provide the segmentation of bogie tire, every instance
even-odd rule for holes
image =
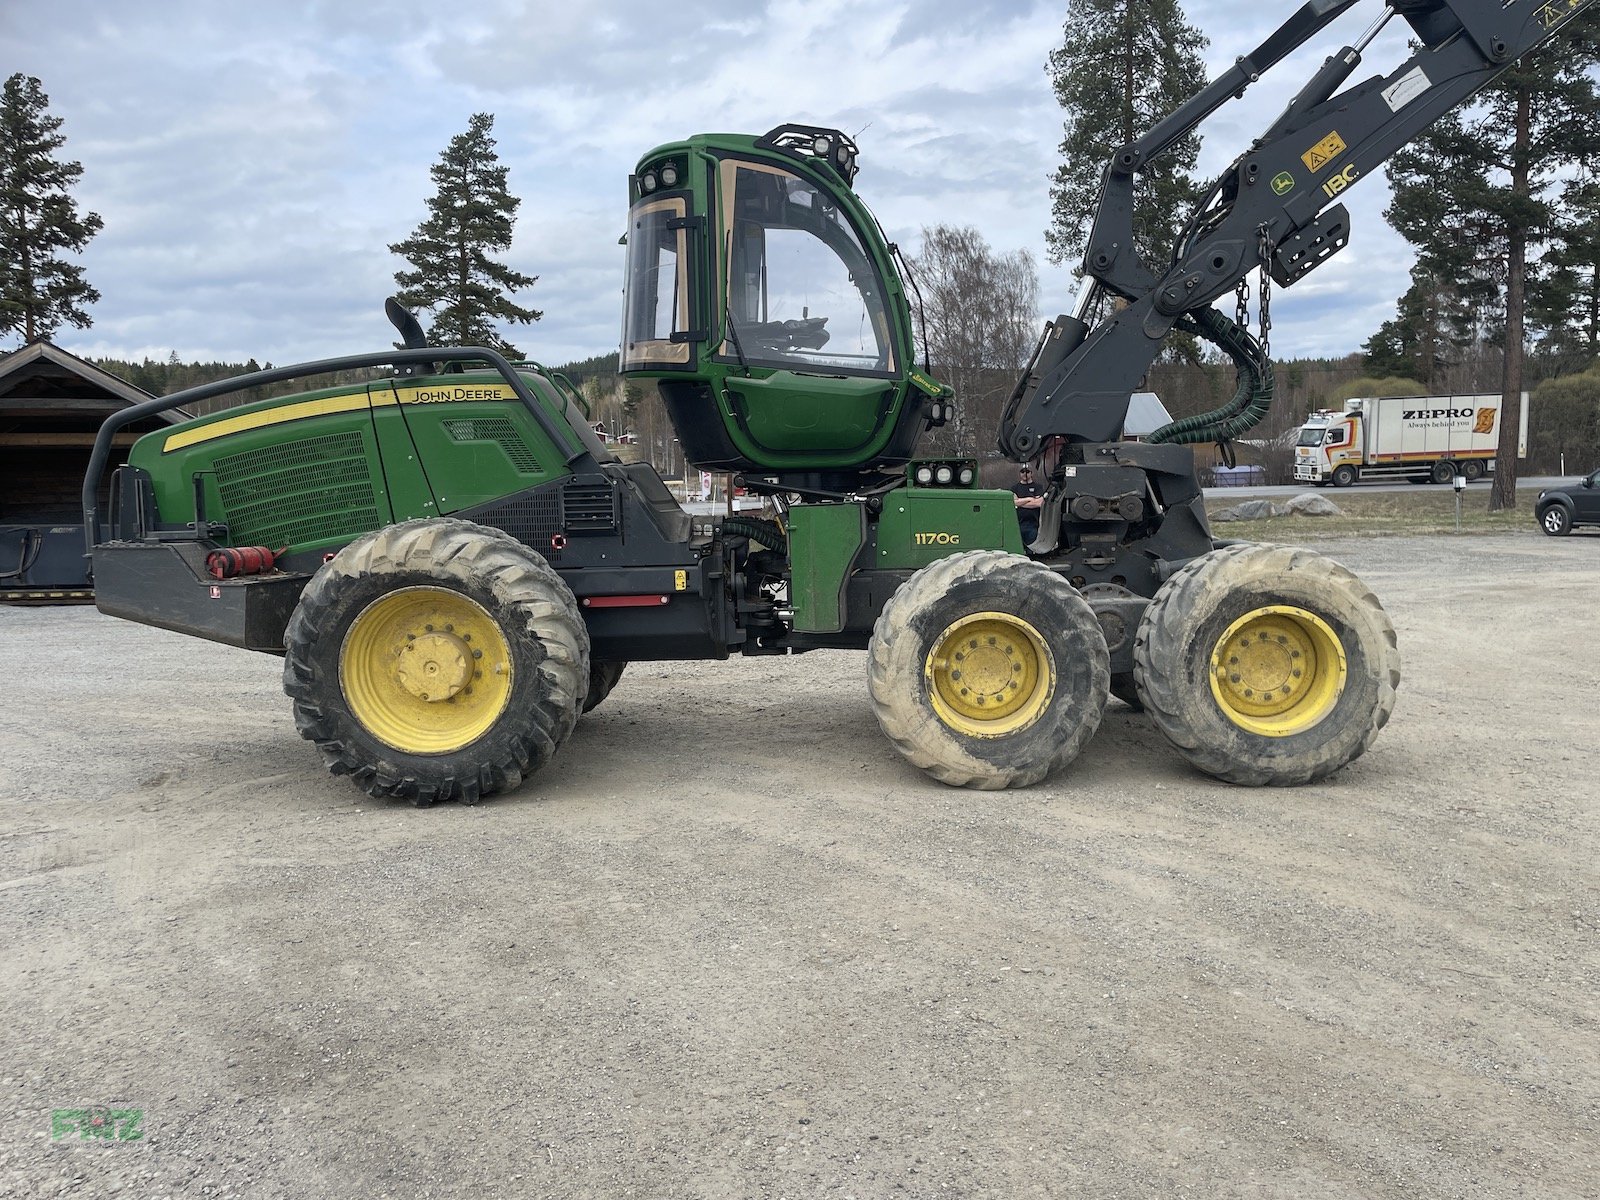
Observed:
[[[1332,472],[1331,483],[1336,487],[1346,487],[1351,486],[1356,482],[1357,474],[1356,469],[1348,465],[1341,465]]]
[[[909,761],[945,784],[987,790],[1031,785],[1074,759],[1097,730],[1107,701],[1110,668],[1104,636],[1089,604],[1061,575],[1025,558],[997,551],[974,551],[950,556],[921,569],[898,589],[877,620],[869,649],[869,690],[881,729]],[[975,695],[964,700],[955,694],[964,684],[954,663],[966,653]],[[1012,694],[999,682],[1016,667],[1020,687]],[[977,696],[993,696],[999,708],[982,710]]]
[[[1456,473],[1456,468],[1454,463],[1447,461],[1442,461],[1435,464],[1431,471],[1430,477],[1433,483],[1438,485],[1449,484]]]
[[[581,712],[587,714],[601,704],[613,690],[628,664],[624,661],[606,661],[592,660],[590,669],[588,690],[582,705]]]
[[[1482,478],[1485,474],[1485,466],[1481,460],[1471,459],[1465,461],[1461,467],[1461,473],[1468,482],[1474,482]]]
[[[1120,701],[1136,712],[1144,712],[1144,705],[1138,694],[1134,673],[1111,674],[1109,690],[1112,697]]]
[[[301,736],[316,743],[331,773],[350,776],[372,796],[405,798],[421,806],[455,799],[467,803],[514,787],[545,763],[574,730],[590,672],[588,634],[570,590],[537,553],[499,531],[452,518],[402,522],[367,535],[348,545],[315,574],[303,593],[285,634],[284,683]],[[439,702],[403,691],[392,663],[412,648],[408,643],[455,646],[462,684],[499,697],[465,726],[453,712],[425,706]],[[408,615],[394,606],[403,602],[440,605],[448,613],[467,613],[478,632],[477,640],[450,644],[445,630],[400,634]],[[437,730],[406,722],[420,712],[443,723]],[[486,703],[460,692],[463,708]],[[393,628],[378,623],[390,611],[396,611]],[[480,673],[492,661],[489,681]]]
[[[1189,563],[1167,581],[1147,609],[1135,638],[1135,672],[1139,693],[1154,723],[1192,765],[1217,778],[1243,785],[1297,785],[1324,778],[1363,754],[1392,715],[1401,674],[1394,627],[1376,598],[1354,574],[1329,558],[1298,548],[1248,544],[1223,547]],[[1258,628],[1288,631],[1284,649],[1261,652],[1288,656],[1300,630],[1306,631],[1311,681],[1302,683],[1297,672],[1293,686],[1304,688],[1304,706],[1260,718],[1273,732],[1247,727],[1258,719],[1223,707],[1240,702],[1237,681],[1212,680],[1217,665],[1227,674],[1224,637]]]
[[[1559,502],[1547,506],[1539,515],[1540,528],[1547,536],[1565,536],[1571,532],[1573,525],[1570,511]]]

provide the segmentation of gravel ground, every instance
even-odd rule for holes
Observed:
[[[1285,791],[1237,789],[1192,774],[1141,716],[1115,703],[1084,756],[1044,786],[996,795],[947,790],[906,767],[875,729],[859,654],[819,653],[787,661],[635,665],[548,769],[519,792],[479,807],[419,810],[372,801],[324,771],[291,726],[275,660],[120,622],[85,609],[0,609],[0,666],[17,702],[0,714],[0,925],[4,939],[0,1194],[7,1196],[474,1197],[1552,1197],[1600,1195],[1600,906],[1596,893],[1600,538],[1526,536],[1324,542],[1376,588],[1398,627],[1406,670],[1396,717],[1368,755],[1326,783]],[[51,1141],[52,1110],[96,1104],[143,1109],[142,1141]]]

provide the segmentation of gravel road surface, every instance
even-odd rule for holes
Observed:
[[[1600,1195],[1600,906],[1597,894],[1600,537],[1521,536],[1343,541],[1319,546],[1364,575],[1395,619],[1406,671],[1395,718],[1368,755],[1327,782],[1295,790],[1244,790],[1193,775],[1141,716],[1115,702],[1084,756],[1040,787],[999,794],[947,790],[904,765],[876,730],[859,654],[708,664],[636,664],[552,764],[521,791],[480,806],[423,810],[372,801],[325,772],[291,724],[276,661],[73,609],[0,609],[0,673],[11,681],[0,719],[0,926],[4,939],[0,1195],[171,1197],[859,1197],[1559,1197]],[[52,1138],[52,1114],[97,1105],[142,1112],[141,1140]]]

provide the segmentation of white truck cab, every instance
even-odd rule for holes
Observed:
[[[1302,427],[1295,446],[1294,479],[1319,485],[1349,486],[1362,478],[1403,478],[1418,482],[1446,483],[1457,474],[1471,482],[1492,473],[1498,444],[1502,397],[1497,394],[1421,397],[1366,397],[1347,400],[1342,411],[1324,410],[1313,413]],[[1521,394],[1518,457],[1526,456],[1527,393]]]

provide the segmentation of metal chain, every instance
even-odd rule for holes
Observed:
[[[1236,288],[1236,323],[1242,328],[1248,328],[1248,305],[1250,290],[1247,277],[1241,277]]]
[[[1270,313],[1271,287],[1270,267],[1275,251],[1270,235],[1269,226],[1264,223],[1258,228],[1260,262],[1259,281],[1259,310],[1260,340],[1264,358],[1271,362],[1270,333],[1272,325]]]

